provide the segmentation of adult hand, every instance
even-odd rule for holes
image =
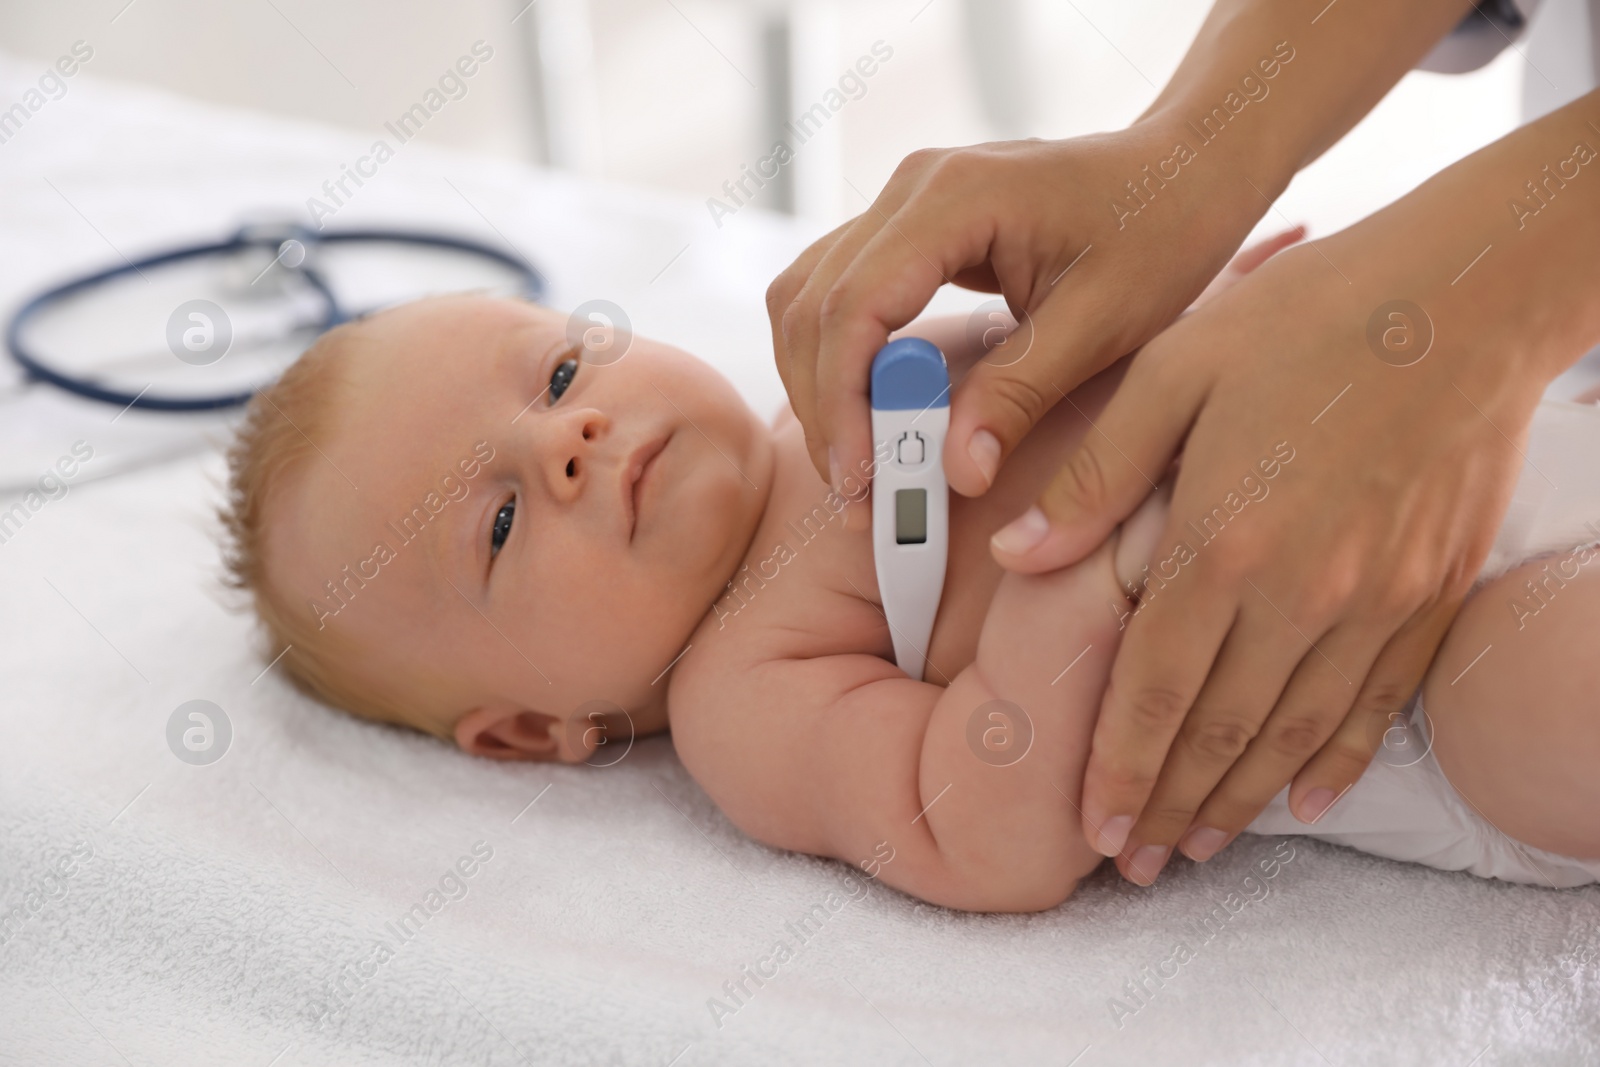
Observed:
[[[1002,293],[1025,334],[1026,359],[976,365],[954,391],[943,463],[951,487],[969,497],[986,491],[1000,465],[1041,416],[1072,388],[1147,340],[1185,309],[1237,247],[1266,205],[1220,152],[1182,168],[1171,159],[1182,132],[1155,118],[1116,133],[1056,141],[1029,140],[920,151],[905,159],[870,209],[817,241],[774,281],[766,294],[778,367],[819,474],[837,488],[847,473],[870,475],[872,454],[867,393],[871,360],[892,331],[912,321],[945,282]]]
[[[1171,79],[1142,116],[1126,130],[1058,141],[1030,140],[920,151],[906,158],[869,210],[816,242],[770,286],[767,297],[776,361],[818,472],[838,490],[846,474],[871,474],[870,423],[867,396],[870,361],[890,332],[911,322],[943,282],[1001,292],[1033,344],[1028,357],[1004,366],[986,360],[954,392],[942,465],[952,488],[968,497],[984,493],[1004,459],[1039,419],[1070,389],[1152,337],[1184,309],[1223,265],[1295,172],[1340,138],[1465,13],[1470,0],[1345,0],[1324,19],[1277,0],[1217,0]]]
[[[1480,233],[1419,242],[1418,230],[1449,235],[1463,212],[1441,195],[1399,212],[1406,202],[1328,240],[1285,251],[1144,346],[1098,424],[1033,509],[994,538],[995,557],[1009,569],[1036,573],[1083,557],[1147,496],[1183,446],[1168,522],[1145,578],[1103,702],[1083,791],[1084,833],[1130,879],[1148,885],[1179,843],[1190,858],[1206,859],[1232,839],[1291,778],[1290,809],[1313,822],[1363,773],[1391,713],[1407,704],[1491,545],[1521,464],[1520,442],[1548,375],[1521,358],[1531,347],[1481,306],[1490,272],[1456,289],[1450,279],[1487,242]]]
[[[1252,500],[1253,519],[1294,511],[1206,549],[1203,586],[1194,569],[1146,608],[1120,654],[1086,780],[1086,831],[1105,853],[1119,852],[1157,786],[1157,769],[1196,696],[1207,713],[1172,762],[1206,772],[1160,773],[1159,810],[1131,841],[1170,839],[1199,777],[1219,781],[1274,706],[1281,709],[1245,757],[1255,767],[1268,745],[1336,753],[1312,765],[1335,785],[1354,780],[1350,726],[1328,739],[1352,700],[1334,700],[1321,663],[1346,662],[1340,682],[1362,694],[1355,707],[1396,706],[1436,643],[1505,503],[1510,460],[1495,458],[1487,430],[1404,407],[1464,400],[1515,437],[1543,384],[1600,312],[1582,290],[1580,227],[1547,226],[1539,239],[1507,232],[1505,198],[1560,149],[1569,168],[1571,140],[1495,161],[1469,199],[1428,220],[1428,241],[1328,240],[1364,271],[1341,298],[1310,285],[1315,250],[1290,252],[1147,348],[1108,413],[1110,435],[1096,434],[1043,501],[1057,526],[1030,555],[995,553],[1012,570],[1044,570],[1086,556],[1161,475],[1192,423],[1194,432],[1175,502],[1180,517],[1215,505],[1206,495],[1257,469],[1251,434],[1281,434],[1316,387],[1337,384],[1296,432],[1314,431],[1327,403],[1377,394],[1343,432],[1377,434],[1376,441],[1332,443],[1315,463],[1276,460],[1278,510]],[[871,356],[946,281],[1002,293],[1025,331],[1026,359],[977,365],[954,392],[943,464],[952,488],[968,496],[984,492],[1004,458],[1065,391],[1152,337],[1197,295],[1296,171],[1334,143],[1464,14],[1469,0],[1348,0],[1314,18],[1277,0],[1218,0],[1172,79],[1135,126],[1111,135],[924,151],[907,158],[871,209],[810,247],[767,292],[777,362],[818,471],[835,485],[871,465],[867,389]],[[1451,380],[1438,359],[1402,384],[1353,363],[1368,315],[1387,299],[1423,297],[1464,343]],[[1190,853],[1210,854],[1264,804],[1250,798],[1283,769],[1224,781],[1210,834],[1195,833]],[[1248,654],[1269,616],[1239,592],[1252,583],[1274,598],[1320,648],[1304,661],[1279,639]],[[1436,278],[1443,265],[1474,262],[1492,240],[1502,266],[1491,289],[1477,276],[1457,290]],[[1487,477],[1470,506],[1458,490],[1473,469]],[[1328,558],[1295,564],[1296,536]],[[1295,802],[1328,799],[1303,776]],[[1584,117],[1572,113],[1558,136],[1577,136]],[[1133,752],[1141,723],[1150,729],[1145,753]],[[1182,635],[1166,662],[1159,640]],[[1395,461],[1381,446],[1416,449]],[[1444,489],[1418,488],[1436,472]]]

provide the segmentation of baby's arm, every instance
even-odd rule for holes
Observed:
[[[858,862],[894,850],[879,875],[886,883],[937,904],[978,911],[1032,911],[1056,906],[1101,859],[1084,842],[1075,805],[1094,717],[1117,642],[1116,588],[1108,544],[1080,564],[1045,576],[1004,575],[984,622],[975,660],[945,687],[912,680],[889,661],[861,653],[768,659],[733,674],[715,697],[724,712],[674,718],[674,741],[686,766],[729,817],[746,832],[770,845]],[[1031,744],[983,757],[985,730],[1031,732]],[[990,718],[995,700],[1008,701],[1026,713]]]
[[[978,911],[1033,911],[1058,905],[1101,860],[1084,841],[1076,805],[1095,718],[1130,603],[1122,596],[1114,568],[1129,577],[1146,558],[1166,503],[1161,493],[1123,531],[1078,565],[1040,576],[1004,575],[988,609],[974,661],[945,687],[911,680],[892,663],[871,654],[818,655],[813,651],[765,659],[721,678],[713,697],[718,713],[674,717],[674,741],[686,766],[737,826],[772,846],[861,862],[894,855],[878,867],[881,879],[911,894],[947,906]],[[859,635],[840,634],[843,643],[859,643]]]

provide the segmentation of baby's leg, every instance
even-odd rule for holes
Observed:
[[[1600,858],[1600,621],[1600,550],[1588,549],[1523,564],[1485,585],[1465,603],[1426,675],[1422,702],[1434,729],[1434,752],[1454,788],[1485,818],[1508,836],[1537,848],[1579,858]]]

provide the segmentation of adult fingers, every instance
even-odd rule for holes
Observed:
[[[870,211],[836,228],[809,248],[769,289],[767,303],[779,368],[793,408],[805,434],[809,455],[823,480],[830,480],[826,438],[819,422],[817,409],[818,387],[817,346],[819,331],[816,308],[843,268],[882,225],[880,216]]]
[[[836,404],[835,395],[842,386],[851,394],[844,406],[857,410],[858,421],[866,419],[865,384],[871,357],[887,338],[888,329],[852,372],[844,385],[821,365],[821,341],[827,315],[843,277],[867,247],[907,202],[925,196],[926,178],[946,152],[927,148],[906,156],[870,207],[836,232],[837,236],[805,272],[799,289],[781,294],[788,296],[787,305],[777,310],[769,298],[769,316],[783,345],[800,397],[791,389],[791,402],[804,431],[812,461],[824,478],[837,489],[843,476],[835,470],[855,463],[864,456],[845,456],[839,449],[823,406]],[[940,283],[933,283],[904,321],[909,322],[926,304]],[[870,457],[870,435],[864,453]],[[870,276],[864,285],[879,280]],[[870,465],[853,469],[870,471]]]
[[[794,405],[802,402],[795,400],[798,380],[783,333],[783,316],[824,256],[833,246],[858,220],[850,219],[812,243],[770,283],[764,296],[772,337],[775,366]],[[809,399],[812,376],[808,372],[804,383],[805,395]],[[808,399],[802,404],[809,410],[811,405]]]
[[[859,249],[819,302],[817,358],[817,427],[832,451],[833,485],[838,490],[844,473],[872,470],[872,447],[867,397],[871,360],[893,330],[913,320],[951,276],[986,259],[995,232],[994,224],[983,205],[970,201],[954,206],[948,197],[932,193],[914,198],[899,211],[884,217],[884,224]],[[826,284],[827,256],[812,281],[819,286]]]
[[[1082,814],[1086,839],[1102,855],[1113,856],[1123,852],[1138,816],[1154,789],[1170,748],[1236,619],[1238,604],[1220,576],[1202,572],[1203,559],[1190,564],[1193,571],[1157,594],[1128,625],[1100,710],[1083,783]],[[1168,530],[1160,544],[1172,544],[1178,536],[1170,519]]]
[[[1042,417],[1084,379],[1099,370],[1101,340],[1108,333],[1096,310],[1092,290],[1080,290],[1082,300],[1051,295],[1032,311],[1023,310],[1016,329],[999,345],[972,366],[952,395],[949,429],[943,455],[943,466],[951,488],[969,497],[986,493],[1001,466]]]
[[[1241,759],[1201,806],[1179,849],[1197,862],[1209,859],[1265,809],[1290,776],[1298,774],[1289,794],[1290,809],[1302,822],[1316,822],[1364,772],[1392,722],[1391,716],[1409,702],[1452,615],[1439,611],[1423,612],[1408,622],[1382,647],[1373,646],[1369,634],[1349,623],[1317,643],[1323,655],[1309,651],[1268,722]],[[1352,679],[1359,687],[1352,695]]]
[[[1192,825],[1195,814],[1232,768],[1267,721],[1306,650],[1305,640],[1266,606],[1247,601],[1227,637],[1160,770],[1159,777],[1124,846],[1128,877],[1139,884],[1150,884],[1170,856],[1172,848]],[[1329,722],[1327,730],[1330,734],[1336,722]]]
[[[1304,822],[1315,822],[1360,777],[1383,742],[1394,713],[1406,707],[1418,689],[1438,647],[1460,607],[1461,597],[1454,596],[1417,614],[1389,640],[1377,658],[1344,722],[1295,778],[1290,793],[1290,810]],[[1395,758],[1407,758],[1404,752]]]
[[[970,290],[994,293],[1002,293],[1002,287],[992,264],[988,262],[960,270],[950,277],[950,282],[958,286]]]
[[[1349,626],[1338,626],[1315,636],[1315,644],[1285,620],[1279,620],[1283,629],[1295,634],[1301,656],[1279,699],[1249,744],[1196,811],[1190,826],[1184,829],[1178,849],[1193,860],[1207,860],[1249,824],[1336,732],[1356,700],[1358,684],[1381,650],[1366,633]]]
[[[1134,359],[1127,374],[1098,420],[1089,420],[1091,428],[1031,508],[991,537],[991,553],[1003,568],[1021,573],[1037,573],[1063,567],[1087,555],[1156,487],[1205,398],[1208,382],[1195,371],[1196,363],[1174,363],[1161,343],[1181,332],[1182,323],[1145,347]],[[1168,535],[1176,532],[1169,522]]]

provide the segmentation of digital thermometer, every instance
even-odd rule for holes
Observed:
[[[902,338],[886,344],[873,359],[870,384],[872,429],[877,466],[872,479],[873,537],[876,573],[883,607],[892,635],[896,663],[913,679],[922,680],[928,644],[942,594],[948,554],[948,489],[942,465],[942,450],[948,426],[950,381],[944,358],[936,345],[919,338]]]

